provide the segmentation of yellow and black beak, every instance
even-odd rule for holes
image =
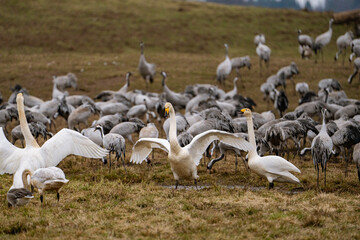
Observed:
[[[245,108],[240,110],[242,111],[241,112],[243,113],[247,110]]]
[[[169,108],[165,108],[165,112],[164,117],[166,118],[169,114]]]

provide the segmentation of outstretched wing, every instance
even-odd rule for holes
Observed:
[[[102,158],[108,154],[108,150],[102,148],[97,145],[86,137],[75,131],[68,129],[62,129],[50,139],[43,144],[40,150],[41,154],[45,161],[46,167],[56,166],[62,160],[67,156],[71,154],[77,155],[89,158]]]
[[[10,143],[5,136],[2,127],[0,127],[0,174],[9,173],[9,174],[13,174],[18,169],[20,164],[19,157],[17,157],[17,153],[18,155],[23,149],[17,147]]]
[[[141,138],[134,144],[131,157],[130,162],[133,162],[139,164],[143,162],[151,152],[153,148],[159,148],[169,153],[170,149],[170,144],[166,139],[152,138]]]
[[[194,137],[190,144],[184,147],[184,148],[188,150],[190,155],[195,160],[195,164],[198,165],[202,156],[206,149],[213,141],[218,140],[234,147],[245,151],[249,151],[253,149],[253,146],[249,142],[244,139],[233,134],[222,131],[216,130],[209,130]]]

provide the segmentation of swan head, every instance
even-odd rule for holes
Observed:
[[[23,99],[23,94],[22,93],[18,93],[16,99],[17,102],[21,102],[19,101],[23,102],[24,98]]]
[[[166,118],[169,114],[170,108],[172,108],[172,107],[171,103],[167,102],[166,101],[164,108],[165,106],[165,116]]]
[[[252,117],[252,113],[250,109],[249,108],[245,108],[240,111],[247,117]]]

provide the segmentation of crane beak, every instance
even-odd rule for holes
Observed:
[[[169,114],[169,108],[165,108],[165,112],[164,117],[166,118]]]

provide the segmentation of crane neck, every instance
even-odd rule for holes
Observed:
[[[31,133],[30,129],[29,128],[28,123],[26,119],[24,107],[24,99],[21,93],[17,95],[17,104],[18,112],[20,123],[20,127],[25,140],[25,143],[26,147],[31,147],[40,148],[40,147]]]

